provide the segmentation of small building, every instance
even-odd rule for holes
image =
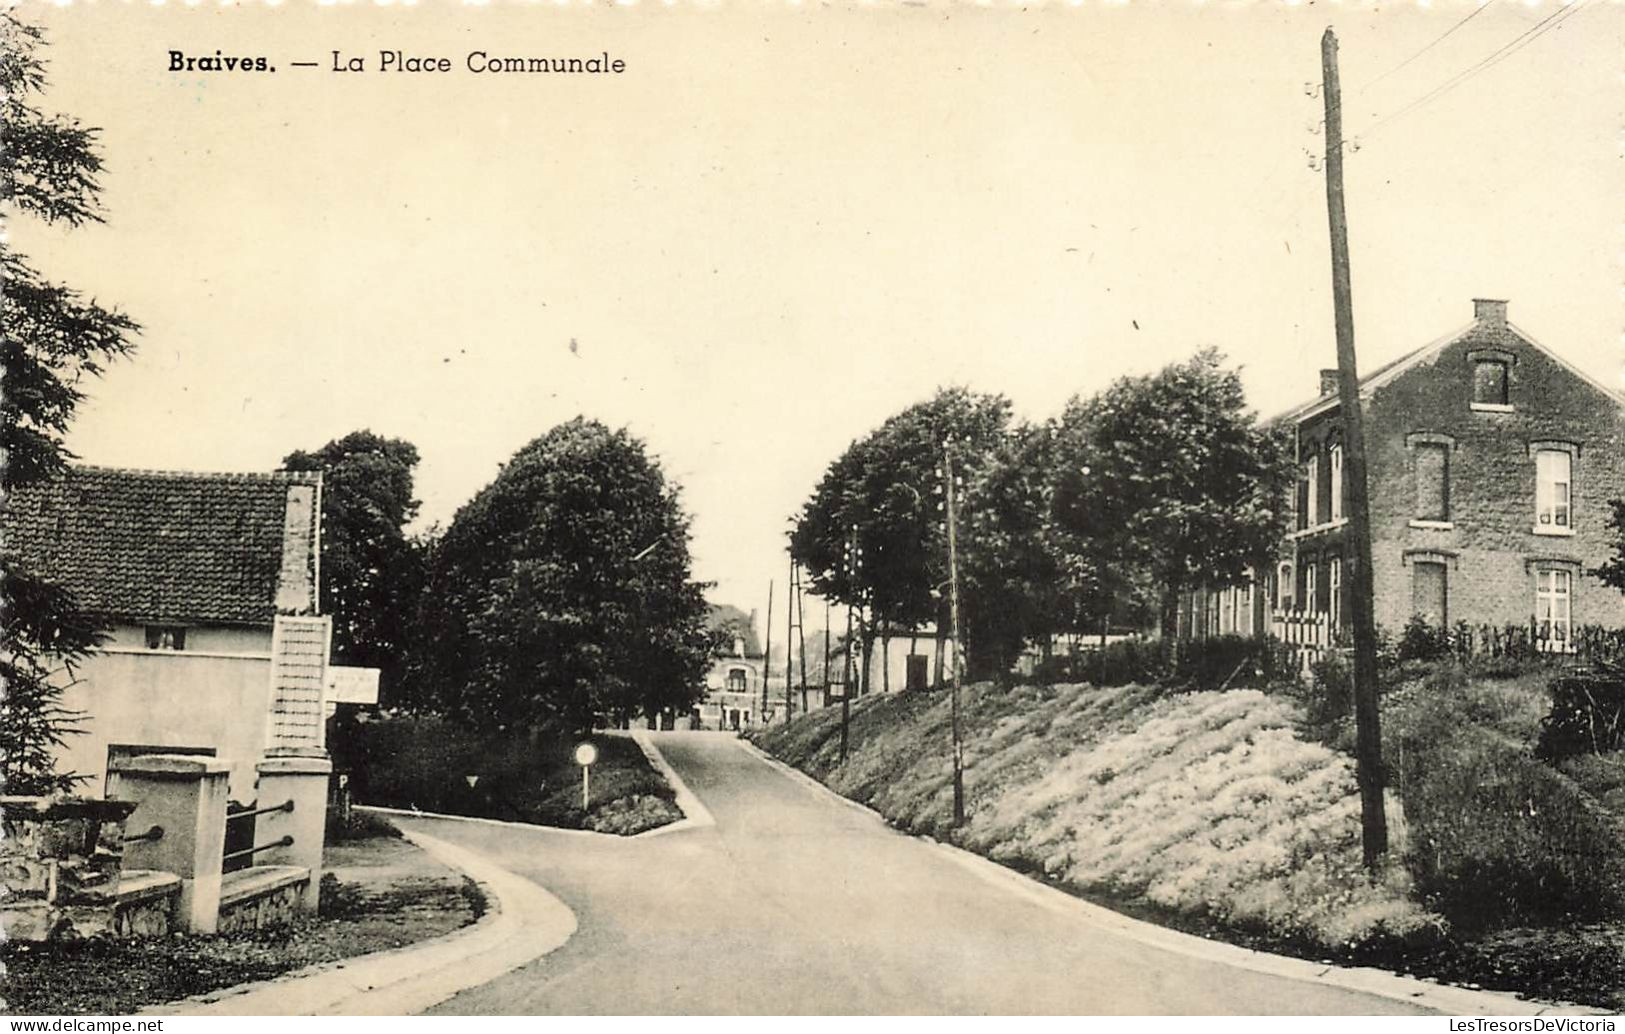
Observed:
[[[707,626],[720,644],[706,675],[706,697],[698,709],[701,726],[713,729],[740,729],[748,727],[761,720],[763,685],[767,661],[755,631],[756,614],[728,605],[711,605]]]
[[[1506,301],[1479,299],[1471,323],[1365,375],[1359,382],[1367,452],[1376,622],[1395,634],[1415,615],[1438,627],[1527,627],[1546,650],[1566,651],[1580,625],[1625,626],[1625,596],[1592,573],[1612,554],[1610,500],[1625,497],[1625,399],[1508,321]],[[1335,371],[1321,371],[1319,395],[1278,417],[1294,432],[1298,473],[1292,528],[1269,565],[1240,586],[1189,593],[1180,603],[1180,633],[1190,636],[1271,632],[1289,641],[1324,645],[1350,626],[1342,424]]]
[[[154,754],[211,756],[230,766],[230,796],[245,803],[255,798],[256,767],[272,748],[323,748],[325,688],[332,623],[318,613],[321,475],[317,472],[202,474],[75,466],[54,480],[15,488],[0,519],[6,548],[20,566],[72,592],[83,609],[110,630],[102,648],[78,666],[63,703],[85,717],[60,752],[59,768],[91,777],[84,792],[102,794],[110,763],[122,758]]]

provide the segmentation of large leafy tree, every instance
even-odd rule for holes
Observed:
[[[791,556],[808,571],[814,591],[839,603],[868,606],[872,619],[886,629],[911,629],[932,622],[947,628],[946,598],[947,556],[943,515],[940,507],[944,450],[952,447],[961,482],[970,483],[980,476],[1006,438],[1010,420],[1010,403],[1003,397],[950,387],[890,418],[869,435],[853,443],[829,468],[796,520],[790,536]],[[854,570],[845,561],[848,542],[855,529],[862,565]]]
[[[47,280],[0,236],[0,264],[5,286],[0,298],[0,364],[5,379],[0,394],[0,444],[5,466],[0,481],[6,490],[59,475],[71,457],[63,438],[83,394],[82,382],[101,373],[106,363],[127,353],[137,326],[128,316],[88,301],[70,287]],[[82,613],[72,595],[26,569],[16,558],[0,553],[6,608],[0,650],[0,675],[6,686],[5,706],[0,709],[0,762],[8,794],[39,794],[70,790],[81,777],[56,771],[54,755],[81,716],[63,707],[62,688],[77,662],[100,642],[100,629]],[[97,131],[64,116],[43,113],[36,104],[46,85],[43,32],[7,11],[0,14],[0,205],[49,224],[71,228],[104,218],[99,202]]]
[[[636,437],[578,417],[525,446],[505,465],[496,479],[458,512],[433,551],[423,609],[420,679],[440,708],[474,726],[548,726],[579,731],[599,720],[622,721],[637,714],[689,709],[700,697],[711,650],[702,584],[691,580],[690,523],[673,488]]]
[[[1288,446],[1277,433],[1260,426],[1247,408],[1239,374],[1224,367],[1220,352],[1206,349],[1153,375],[1121,379],[1091,399],[1073,398],[1060,420],[1053,452],[1052,517],[1072,569],[1097,581],[1098,612],[1135,585],[1156,585],[1166,628],[1179,590],[1198,584],[1230,584],[1271,551],[1284,532],[1292,474]]]
[[[380,668],[382,675],[381,695],[386,703],[395,701],[397,680],[412,636],[412,623],[424,575],[423,550],[405,534],[405,526],[415,517],[420,504],[413,496],[414,472],[420,457],[412,443],[362,429],[330,442],[314,452],[294,451],[283,463],[286,469],[322,471],[321,605],[334,622],[334,655],[341,663]]]
[[[964,497],[961,545],[962,607],[971,673],[975,677],[997,677],[1009,671],[1028,641],[1047,644],[1054,633],[1073,630],[1081,624],[1080,602],[1088,596],[1088,587],[1070,567],[1049,520],[1055,427],[1048,424],[1017,427],[999,444],[983,470],[967,486]]]

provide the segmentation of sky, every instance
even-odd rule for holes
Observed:
[[[717,601],[765,611],[770,578],[784,591],[787,525],[832,459],[888,416],[950,384],[1006,394],[1026,419],[1056,415],[1068,399],[1218,345],[1242,371],[1251,404],[1266,416],[1315,393],[1317,368],[1334,365],[1324,181],[1308,158],[1321,149],[1320,32],[1336,28],[1344,87],[1348,206],[1357,348],[1369,369],[1469,322],[1472,297],[1509,298],[1511,321],[1605,383],[1621,385],[1625,3],[1589,0],[1510,51],[1501,50],[1560,8],[1514,1],[1379,5],[1304,3],[695,3],[139,4],[105,1],[22,8],[49,31],[50,86],[42,104],[102,128],[106,224],[65,231],[13,218],[11,240],[47,274],[127,311],[143,325],[138,351],[91,385],[68,442],[86,463],[161,469],[273,470],[285,455],[364,427],[417,444],[421,525],[448,522],[521,446],[578,413],[633,430],[659,459],[693,517],[695,570]],[[474,74],[463,63],[470,50],[510,56],[621,58],[624,73],[576,77]],[[169,72],[170,52],[266,56],[276,73]],[[380,50],[449,58],[449,73],[378,72]],[[365,58],[366,72],[332,72],[332,51]],[[1408,112],[1401,110],[1500,51],[1500,57]]]

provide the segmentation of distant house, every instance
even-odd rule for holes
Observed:
[[[319,614],[320,473],[204,474],[75,467],[53,481],[16,488],[0,518],[6,551],[24,567],[72,591],[84,609],[110,627],[110,641],[78,669],[78,680],[65,693],[65,705],[86,714],[80,735],[69,736],[60,767],[92,777],[88,791],[99,793],[110,759],[129,754],[194,753],[217,756],[231,764],[231,796],[252,800],[256,765],[270,747],[322,747],[331,622]]]
[[[708,616],[708,627],[720,644],[706,676],[706,697],[699,710],[701,723],[708,728],[744,728],[761,719],[761,707],[766,658],[755,632],[756,615],[728,605],[713,605]]]
[[[1376,621],[1395,632],[1417,614],[1436,626],[1529,626],[1548,650],[1567,650],[1574,629],[1584,624],[1625,625],[1625,596],[1590,573],[1611,555],[1608,500],[1625,497],[1625,399],[1507,321],[1507,302],[1477,299],[1472,323],[1369,373],[1359,381],[1368,459]],[[1350,624],[1343,440],[1335,371],[1322,371],[1320,394],[1279,417],[1294,431],[1298,474],[1293,525],[1270,565],[1241,586],[1189,593],[1180,603],[1180,632],[1186,636],[1273,632],[1287,639],[1333,639]]]

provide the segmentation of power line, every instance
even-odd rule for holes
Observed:
[[[1358,136],[1367,137],[1383,126],[1440,97],[1480,72],[1484,71],[1520,50],[1576,13],[1586,4],[1588,0],[1574,0],[1574,2],[1555,11],[1483,59],[1453,76],[1421,97],[1377,121]]]
[[[1407,58],[1358,88],[1357,93],[1361,93],[1409,65],[1441,43],[1490,6],[1491,0],[1482,0],[1473,10],[1453,24],[1447,30]]]

